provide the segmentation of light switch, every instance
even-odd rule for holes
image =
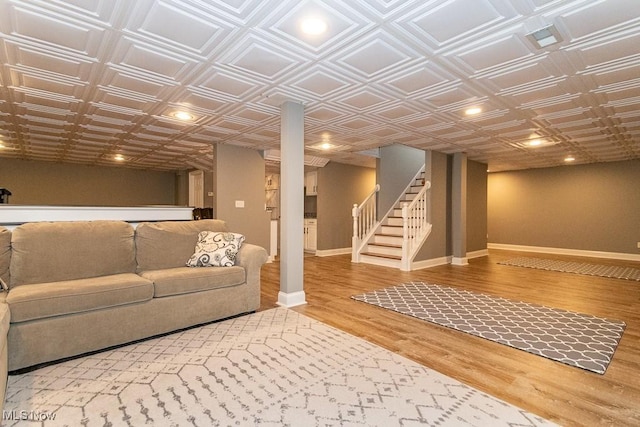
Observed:
[[[235,207],[238,208],[244,208],[245,206],[244,200],[236,200],[235,203]]]

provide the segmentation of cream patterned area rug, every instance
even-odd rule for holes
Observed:
[[[556,260],[526,257],[520,257],[497,263],[500,265],[514,266],[545,270],[551,271],[564,272],[601,277],[640,281],[640,269],[636,268],[598,264],[580,262]]]
[[[19,417],[44,420],[43,426],[252,426],[403,426],[413,425],[440,426],[549,426],[550,422],[370,343],[285,308],[276,308],[180,332],[50,366],[26,374],[10,376],[5,407],[5,425],[23,425]]]
[[[438,285],[416,282],[395,286],[351,297],[355,299],[503,344],[573,366],[601,374],[606,371],[625,328],[625,323],[617,320],[609,320],[585,314],[576,313],[472,292]]]

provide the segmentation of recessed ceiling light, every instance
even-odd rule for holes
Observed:
[[[304,19],[301,23],[301,28],[304,33],[310,35],[318,35],[324,33],[327,29],[327,23],[323,20],[319,18],[315,17],[311,17]]]
[[[534,147],[541,146],[543,143],[541,139],[533,139],[529,141],[528,141],[527,145],[531,147]]]
[[[479,107],[472,107],[465,110],[465,114],[468,115],[474,115],[478,114],[482,112],[482,109]]]
[[[120,162],[125,160],[124,156],[121,154],[118,154],[114,155],[114,160],[118,161]]]
[[[195,117],[190,113],[186,111],[176,111],[172,113],[172,116],[176,118],[177,119],[184,121],[189,121],[194,120]]]
[[[332,144],[328,142],[325,142],[321,144],[320,147],[321,148],[324,150],[328,150],[332,148],[333,146]]]
[[[568,163],[571,162],[572,162],[576,160],[574,156],[568,155],[570,156],[565,157],[564,161]]]

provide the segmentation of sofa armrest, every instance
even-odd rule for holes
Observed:
[[[251,288],[249,291],[250,298],[249,305],[249,311],[254,311],[258,309],[260,304],[260,271],[263,264],[265,264],[268,259],[268,252],[263,248],[256,245],[244,243],[238,252],[236,258],[235,265],[243,267],[245,270],[247,285]]]
[[[6,303],[6,292],[1,292],[0,295],[0,412],[3,411],[6,392],[6,388],[8,377],[8,360],[7,337],[10,321],[10,314],[8,306]]]

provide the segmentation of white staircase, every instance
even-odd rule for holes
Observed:
[[[375,196],[379,190],[379,185],[374,191],[360,206],[354,205],[353,211],[354,223],[353,251],[352,262],[361,262],[397,268],[406,271],[410,271],[413,259],[431,231],[429,197],[430,183],[425,181],[424,170],[421,170],[407,187],[404,192],[398,199],[392,209],[378,222],[371,221],[371,205],[375,203]],[[368,216],[367,225],[362,226],[362,216]]]

